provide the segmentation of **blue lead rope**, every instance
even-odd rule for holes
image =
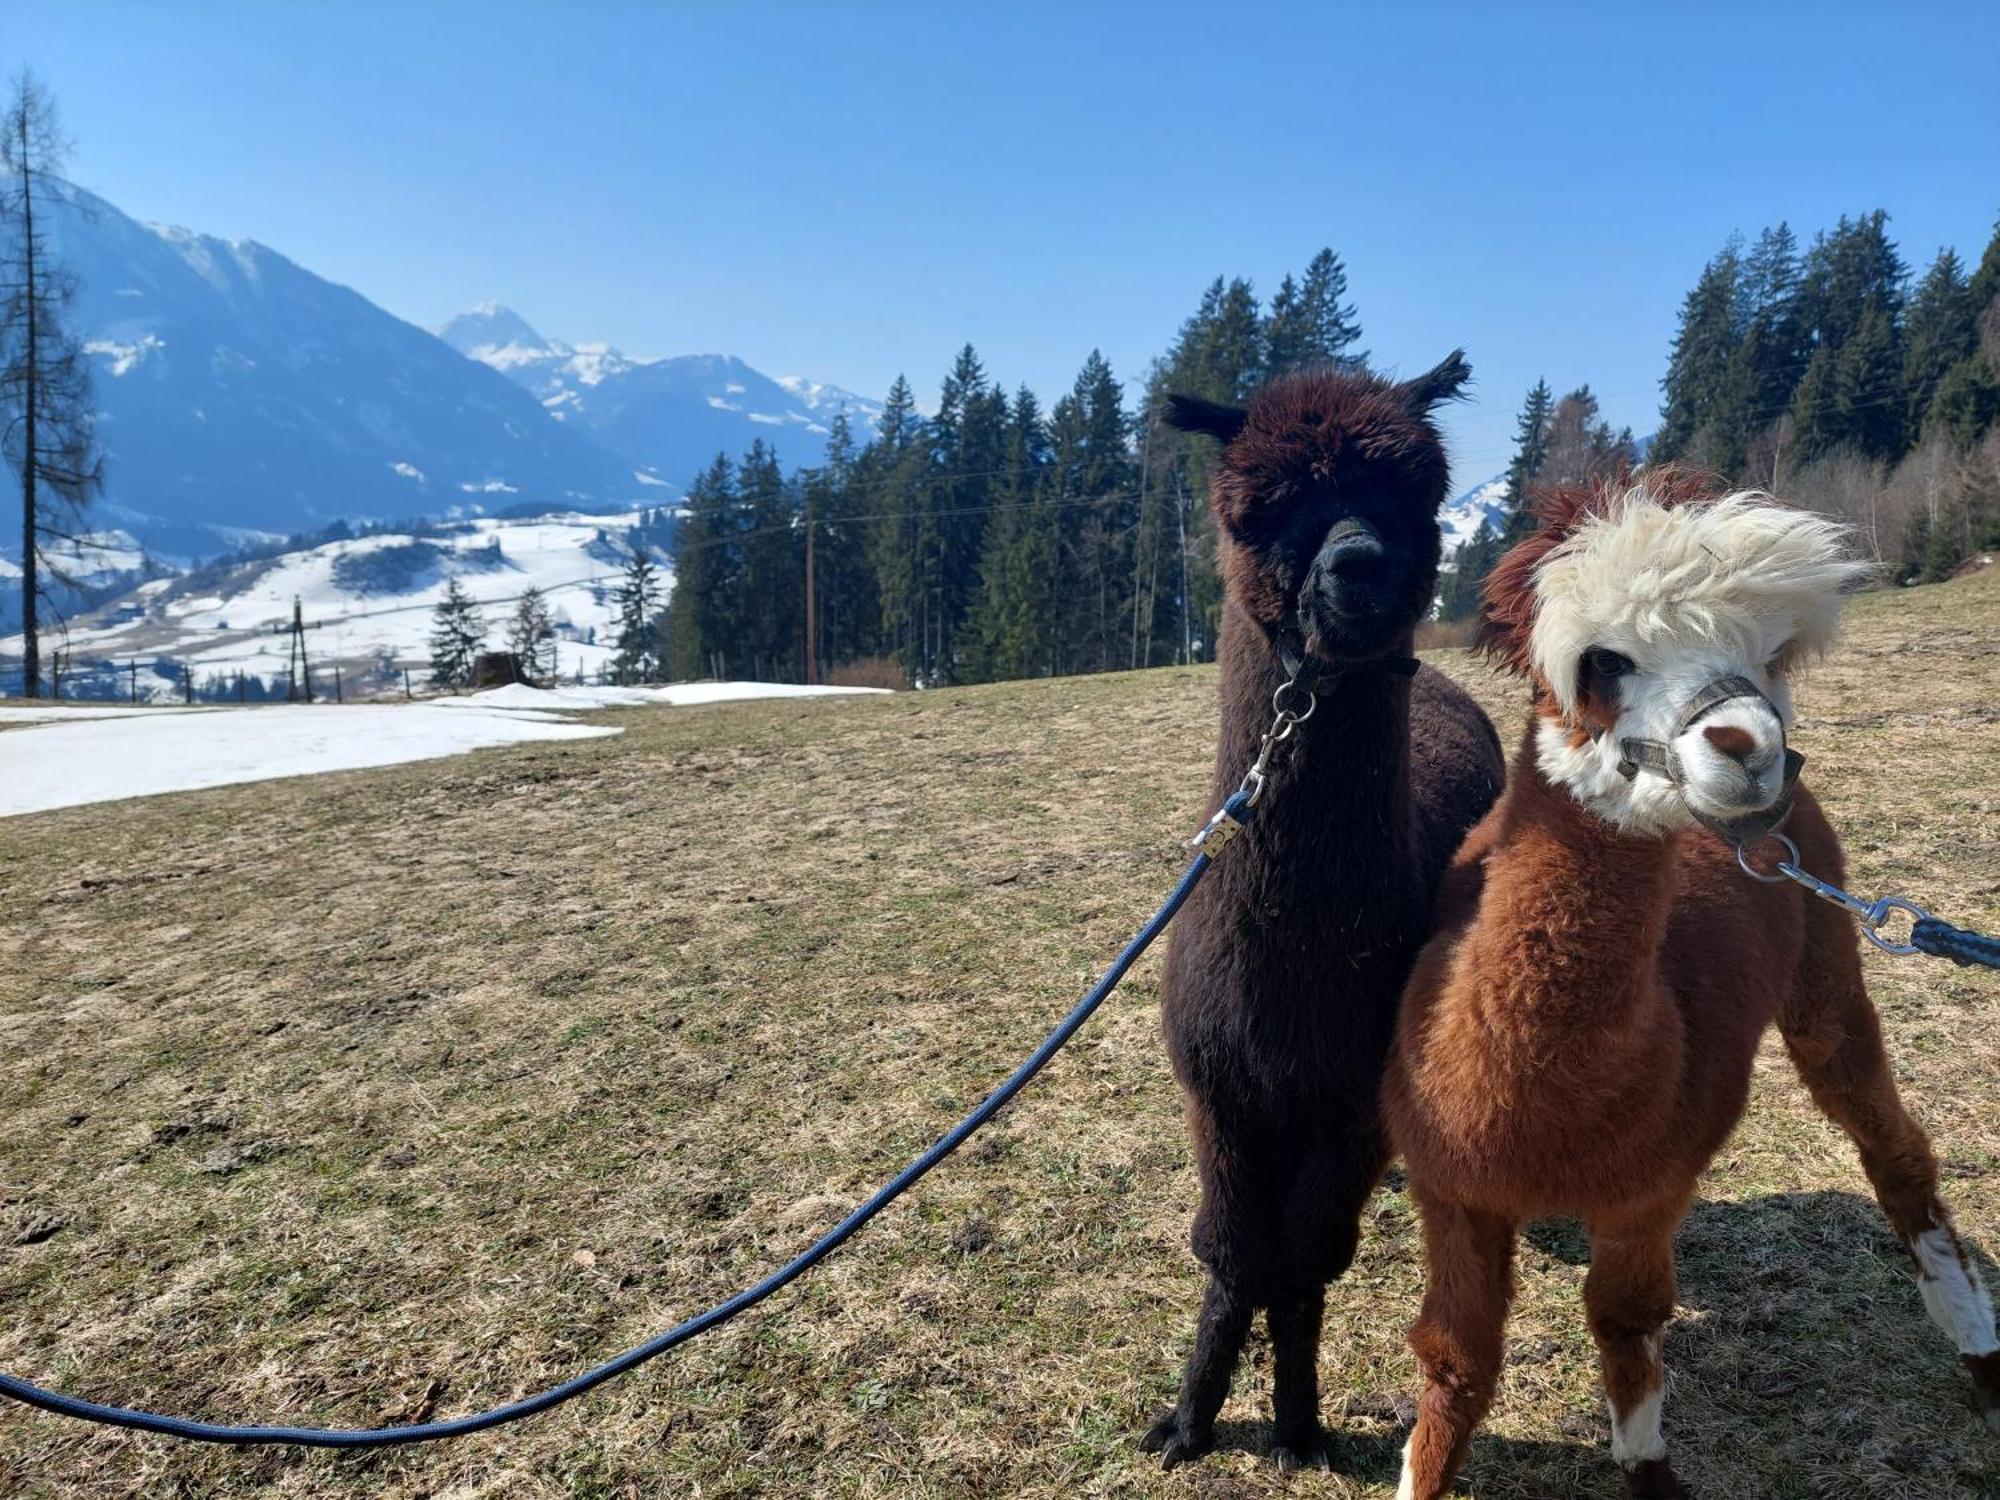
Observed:
[[[1227,801],[1197,841],[1199,851],[1169,896],[1095,984],[1025,1061],[952,1129],[814,1244],[762,1281],[656,1337],[539,1394],[489,1410],[446,1421],[372,1429],[344,1429],[220,1425],[94,1402],[43,1388],[13,1376],[0,1374],[0,1394],[43,1410],[97,1424],[125,1427],[191,1441],[245,1445],[285,1445],[342,1449],[377,1448],[447,1439],[486,1430],[541,1413],[643,1364],[758,1304],[810,1270],[924,1177],[1020,1092],[1093,1014],[1174,917],[1212,864],[1211,854],[1251,820],[1255,796],[1240,790]]]
[[[2000,939],[1955,926],[1935,916],[1925,916],[1914,924],[1909,941],[1911,946],[1926,954],[1947,959],[1966,967],[1977,965],[2000,970]]]

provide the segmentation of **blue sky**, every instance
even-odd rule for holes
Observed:
[[[46,3],[6,0],[0,66],[33,65],[57,93],[77,145],[73,176],[135,216],[262,242],[426,326],[484,297],[506,302],[551,336],[608,340],[643,356],[716,350],[877,395],[900,369],[928,400],[958,345],[971,339],[996,377],[1059,392],[1094,345],[1136,378],[1217,273],[1248,275],[1263,292],[1326,243],[1342,253],[1377,362],[1414,371],[1462,343],[1478,375],[1477,401],[1451,419],[1462,479],[1500,468],[1526,385],[1593,383],[1613,419],[1649,431],[1677,301],[1725,236],[1787,218],[1805,236],[1844,213],[1885,207],[1907,258],[1920,265],[1945,243],[1976,259],[2000,213],[2000,94],[1990,76],[1996,27],[1992,5],[1806,6],[847,4]]]

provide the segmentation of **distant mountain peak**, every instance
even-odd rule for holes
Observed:
[[[481,301],[449,320],[436,331],[438,338],[468,357],[481,358],[482,351],[516,349],[527,353],[560,354],[568,352],[563,346],[545,338],[512,309],[495,300]]]

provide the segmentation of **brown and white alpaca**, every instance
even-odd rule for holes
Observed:
[[[1316,712],[1296,730],[1250,830],[1231,847],[1179,916],[1166,972],[1162,1021],[1186,1107],[1203,1196],[1191,1240],[1210,1274],[1177,1404],[1143,1439],[1168,1467],[1205,1452],[1255,1310],[1265,1308],[1274,1352],[1274,1458],[1283,1466],[1323,1458],[1316,1367],[1325,1286],[1344,1272],[1356,1248],[1360,1214],[1387,1158],[1379,1117],[1380,1074],[1404,980],[1430,927],[1437,883],[1454,849],[1499,793],[1505,758],[1491,723],[1466,694],[1434,670],[1406,671],[1414,630],[1431,609],[1440,551],[1437,509],[1447,490],[1447,460],[1429,411],[1458,390],[1469,373],[1457,354],[1427,374],[1397,385],[1369,374],[1311,370],[1270,382],[1244,410],[1177,398],[1170,420],[1223,442],[1211,487],[1227,594],[1220,642],[1222,719],[1211,808],[1238,786],[1272,717],[1273,695],[1288,679],[1280,648],[1303,652],[1319,693]]]
[[[1793,885],[1746,880],[1729,845],[1695,820],[1734,826],[1782,803],[1791,668],[1829,644],[1844,590],[1859,573],[1835,524],[1751,492],[1722,496],[1702,477],[1671,470],[1551,495],[1540,508],[1541,528],[1503,558],[1488,584],[1483,645],[1533,684],[1534,711],[1501,800],[1459,851],[1440,897],[1438,930],[1412,971],[1385,1080],[1385,1114],[1424,1222],[1429,1290],[1411,1339],[1426,1381],[1398,1495],[1408,1500],[1445,1495],[1498,1380],[1516,1231],[1525,1219],[1581,1214],[1592,1249],[1584,1295],[1610,1401],[1613,1451],[1636,1496],[1681,1495],[1662,1440],[1662,1335],[1675,1303],[1673,1239],[1703,1169],[1741,1117],[1760,1035],[1773,1019],[1815,1102],[1853,1138],[1881,1206],[1914,1259],[1923,1302],[1965,1359],[1986,1421],[2000,1427],[2000,1351],[1991,1304],[1936,1192],[1937,1164],[1925,1135],[1900,1103],[1861,971],[1854,919]],[[1786,830],[1813,872],[1841,881],[1841,848],[1812,796],[1800,788]],[[1680,783],[1624,765],[1626,740],[1672,742]],[[1745,677],[1762,695],[1733,696],[1687,723],[1687,707],[1712,682]]]

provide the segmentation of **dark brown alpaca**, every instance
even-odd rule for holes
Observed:
[[[1986,1419],[2000,1427],[2000,1352],[1991,1305],[1937,1191],[1938,1165],[1922,1130],[1902,1105],[1861,971],[1855,919],[1787,882],[1760,884],[1739,873],[1731,846],[1707,828],[1753,829],[1785,805],[1790,669],[1831,639],[1844,586],[1860,573],[1832,522],[1753,493],[1723,497],[1702,477],[1670,468],[1549,498],[1538,530],[1507,554],[1487,584],[1486,645],[1533,684],[1535,709],[1501,800],[1459,851],[1440,900],[1438,931],[1413,969],[1384,1089],[1386,1114],[1424,1222],[1429,1290],[1411,1341],[1427,1379],[1398,1497],[1437,1500],[1446,1493],[1500,1377],[1515,1233],[1524,1219],[1581,1214],[1592,1246],[1584,1299],[1611,1406],[1612,1448],[1635,1497],[1681,1496],[1662,1434],[1662,1336],[1675,1304],[1674,1236],[1704,1169],[1744,1111],[1760,1036],[1773,1020],[1816,1103],[1853,1138],[1881,1206],[1914,1260],[1924,1305],[1961,1352]],[[1800,788],[1786,828],[1810,871],[1841,881],[1841,847],[1813,798]],[[1646,745],[1672,745],[1675,779],[1635,769]]]
[[[1212,486],[1227,594],[1221,637],[1221,727],[1211,807],[1233,791],[1253,760],[1285,675],[1278,638],[1303,649],[1320,698],[1260,805],[1254,826],[1232,846],[1180,916],[1166,970],[1162,1018],[1173,1063],[1183,1087],[1203,1196],[1191,1242],[1210,1273],[1178,1402],[1144,1437],[1169,1467],[1206,1451],[1255,1309],[1265,1308],[1274,1352],[1274,1459],[1286,1465],[1323,1459],[1316,1367],[1325,1285],[1345,1271],[1357,1246],[1359,1214],[1387,1159],[1376,1097],[1400,989],[1431,924],[1435,887],[1452,852],[1500,791],[1504,762],[1494,729],[1470,698],[1434,670],[1396,671],[1432,601],[1441,550],[1436,511],[1447,490],[1447,463],[1429,410],[1458,391],[1469,371],[1457,353],[1433,371],[1401,386],[1364,374],[1323,371],[1284,376],[1259,392],[1246,411],[1176,398],[1169,420],[1224,442]]]

